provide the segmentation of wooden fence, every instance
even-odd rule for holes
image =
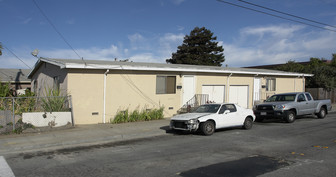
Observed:
[[[307,93],[308,92],[312,94],[310,95],[312,95],[314,99],[318,100],[325,99],[330,99],[332,103],[336,103],[336,89],[330,90],[332,91],[327,91],[322,88],[306,88]]]

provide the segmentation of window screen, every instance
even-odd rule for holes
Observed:
[[[269,78],[271,79],[266,79],[266,91],[276,91],[276,79],[274,78]]]
[[[172,94],[176,93],[176,77],[174,76],[157,76],[156,79],[156,94]]]

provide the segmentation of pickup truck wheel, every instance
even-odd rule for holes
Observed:
[[[325,118],[326,114],[326,109],[323,107],[321,107],[321,108],[318,114],[317,113],[318,118],[322,118],[321,119]]]
[[[204,135],[208,136],[213,134],[215,130],[215,126],[213,122],[211,121],[207,121],[201,124],[201,130]]]
[[[243,128],[247,130],[252,128],[253,124],[253,120],[251,118],[247,117],[244,122],[243,127]]]
[[[285,119],[287,123],[293,123],[295,120],[296,115],[295,112],[291,111],[288,111]]]

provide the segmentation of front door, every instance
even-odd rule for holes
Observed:
[[[186,104],[195,94],[195,85],[194,76],[183,76],[183,100],[182,105]]]

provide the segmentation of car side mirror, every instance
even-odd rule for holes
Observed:
[[[226,114],[230,113],[230,110],[226,110],[225,109],[224,114]]]

